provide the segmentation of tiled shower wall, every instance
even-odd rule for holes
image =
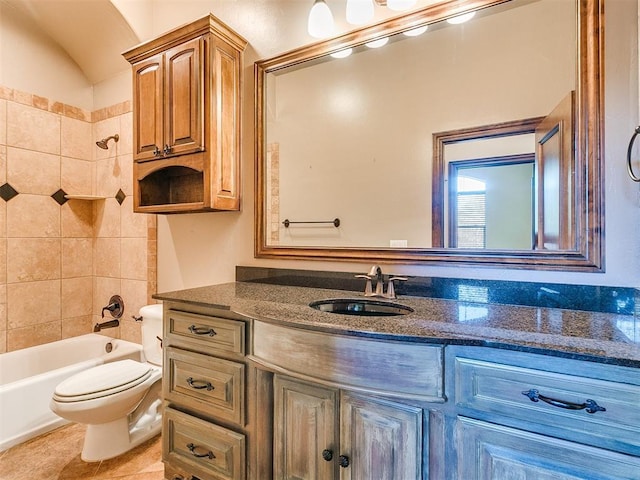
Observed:
[[[119,328],[104,330],[104,334],[140,342],[140,325],[131,318],[141,306],[153,302],[150,297],[156,290],[156,220],[154,215],[133,214],[132,209],[132,115],[129,101],[92,113],[40,97],[0,86],[0,352],[10,351],[90,332],[112,294],[122,295],[125,305],[125,313]],[[118,133],[119,142],[110,141],[108,151],[95,146],[96,140]],[[104,196],[98,200],[64,200],[64,194]]]

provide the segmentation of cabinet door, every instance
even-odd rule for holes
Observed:
[[[164,66],[161,53],[133,66],[133,120],[134,144],[135,148],[134,157],[136,161],[152,160],[158,158],[156,154],[162,147],[163,143],[163,78]]]
[[[557,439],[462,417],[457,419],[456,436],[458,463],[458,478],[468,480],[568,480],[585,479],[630,480],[637,479],[640,471],[640,458]]]
[[[337,434],[337,391],[286,378],[276,375],[274,379],[274,478],[281,480],[325,480],[331,480],[337,477],[336,464],[333,458],[338,455]]]
[[[340,475],[340,480],[402,480],[422,478],[422,409],[392,402],[370,398],[356,394],[342,392],[341,404],[340,441],[342,460]],[[350,464],[346,465],[345,457]]]
[[[165,88],[165,107],[164,142],[161,147],[165,156],[185,154],[204,150],[203,136],[204,124],[204,70],[203,66],[204,52],[204,40],[200,37],[170,49],[165,54],[166,83]]]

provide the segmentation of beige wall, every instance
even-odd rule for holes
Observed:
[[[132,187],[131,114],[129,101],[107,109],[91,112],[0,85],[0,186],[9,183],[19,194],[7,200],[0,199],[0,353],[90,332],[95,322],[100,321],[101,309],[113,294],[121,295],[125,303],[125,316],[120,328],[107,330],[106,334],[140,342],[140,328],[131,318],[155,290],[155,216],[133,215],[131,204]],[[101,195],[108,198],[96,201],[70,200],[60,206],[51,196],[60,189],[71,195]],[[115,133],[122,135],[119,143],[111,143],[108,151],[99,149],[94,141]],[[121,188],[127,196],[121,206],[114,197]]]

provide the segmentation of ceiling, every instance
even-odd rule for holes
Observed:
[[[44,32],[63,48],[82,70],[92,85],[102,82],[127,69],[129,65],[120,54],[142,40],[112,0],[3,0],[3,2],[21,12],[28,17]]]

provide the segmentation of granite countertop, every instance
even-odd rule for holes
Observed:
[[[258,320],[333,333],[396,340],[431,343],[481,345],[596,361],[640,368],[640,321],[636,316],[565,309],[468,302],[409,296],[401,296],[395,302],[411,307],[415,312],[400,316],[358,316],[322,312],[307,306],[312,301],[337,298],[363,298],[362,292],[238,282],[156,294],[154,298],[165,301],[176,301],[228,310]]]

